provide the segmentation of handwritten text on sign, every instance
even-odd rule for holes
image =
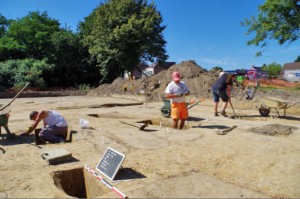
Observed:
[[[113,180],[119,169],[125,157],[126,156],[113,149],[109,147],[106,150],[105,154],[102,157],[96,168],[96,169],[104,175],[111,180]]]

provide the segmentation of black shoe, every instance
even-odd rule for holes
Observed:
[[[69,139],[68,142],[72,142],[73,131],[70,131]]]
[[[217,111],[216,113],[215,111],[214,116],[219,116]]]
[[[222,116],[227,117],[228,117],[225,112],[224,109],[221,113]]]

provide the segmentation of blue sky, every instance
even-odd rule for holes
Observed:
[[[261,57],[255,57],[255,53],[261,49],[254,46],[247,46],[246,42],[254,37],[254,35],[246,35],[247,27],[243,27],[239,24],[243,19],[248,18],[252,15],[256,16],[258,13],[258,5],[264,4],[264,0],[154,0],[155,5],[162,15],[164,20],[163,25],[167,26],[164,32],[164,36],[167,43],[166,47],[169,57],[169,61],[173,61],[177,63],[188,60],[195,60],[197,64],[204,68],[209,69],[215,66],[220,66],[225,70],[241,69],[242,68],[249,69],[252,65],[259,66],[275,62],[282,65],[285,63],[293,62],[300,54],[300,41],[280,46],[276,41],[271,41],[267,49]],[[88,16],[103,0],[0,0],[0,13],[8,19],[14,19],[24,17],[31,11],[47,11],[50,18],[59,20],[62,26],[68,25],[75,31],[79,21],[83,21],[84,17]]]

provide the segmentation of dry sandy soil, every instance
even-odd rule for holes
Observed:
[[[15,138],[11,140],[7,139],[5,131],[2,127],[2,135],[0,139],[0,177],[0,198],[60,198],[85,197],[84,193],[74,191],[87,184],[96,183],[93,197],[112,198],[118,198],[118,195],[101,182],[97,182],[93,176],[77,182],[78,170],[84,172],[84,164],[88,165],[94,170],[108,146],[126,155],[126,157],[114,182],[108,180],[110,184],[114,186],[130,198],[260,198],[275,197],[300,198],[300,123],[299,108],[288,109],[286,118],[261,117],[252,103],[245,105],[237,100],[233,100],[238,118],[234,119],[213,116],[212,102],[209,98],[189,110],[190,117],[184,130],[179,131],[170,128],[171,119],[163,117],[160,112],[162,101],[145,102],[144,98],[84,96],[65,96],[61,97],[17,98],[10,107],[11,111],[8,126],[11,132],[15,133]],[[63,114],[70,125],[70,129],[75,130],[72,143],[58,144],[35,145],[34,135],[23,137],[19,136],[24,129],[31,124],[28,118],[29,112],[33,110],[51,109],[56,110]],[[63,148],[72,153],[74,161],[55,165],[50,165],[39,155],[44,151],[58,148]],[[137,128],[120,122],[124,121],[132,124],[143,120],[151,120],[153,124],[142,131]],[[81,129],[78,122],[81,118],[89,121],[89,129]],[[237,127],[225,135],[218,135],[217,132],[233,126]],[[142,101],[142,105],[121,106]],[[6,104],[11,99],[2,99],[0,104]],[[229,106],[227,114],[232,115],[232,111]]]

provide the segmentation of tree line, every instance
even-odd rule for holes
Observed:
[[[165,41],[162,33],[165,28],[162,24],[162,16],[153,3],[148,4],[146,0],[110,0],[101,4],[88,15],[84,20],[79,22],[75,33],[67,27],[61,27],[58,20],[50,18],[46,12],[34,11],[19,19],[8,19],[4,16],[0,14],[0,85],[7,88],[14,87],[21,87],[28,82],[34,87],[77,87],[83,84],[93,86],[103,83],[109,83],[126,71],[132,71],[142,62],[152,61],[163,62],[168,58],[165,48],[166,41]]]
[[[14,87],[21,87],[29,81],[33,87],[77,87],[81,85],[95,86],[99,84],[111,82],[126,71],[130,72],[138,68],[140,63],[153,62],[163,63],[169,58],[165,49],[166,42],[162,33],[167,26],[162,25],[163,19],[161,14],[153,3],[149,3],[145,0],[107,0],[94,9],[84,20],[79,22],[75,33],[66,26],[62,27],[58,20],[50,18],[46,12],[31,12],[27,15],[19,19],[8,19],[0,13],[0,85],[7,88]],[[267,0],[258,7],[259,14],[241,22],[242,26],[248,26],[247,34],[255,33],[255,37],[248,41],[248,45],[254,45],[263,49],[255,54],[260,57],[271,40],[277,40],[280,45],[298,40],[300,36],[299,32],[300,18],[300,0]],[[265,67],[274,75],[279,72],[280,65],[273,63]],[[300,55],[295,61],[300,61]]]

